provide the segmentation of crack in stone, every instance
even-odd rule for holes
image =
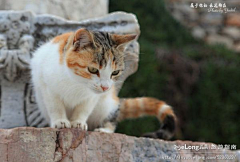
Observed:
[[[125,144],[121,143],[121,149],[119,155],[118,153],[119,160],[120,162],[121,155],[123,151],[123,145]]]
[[[8,152],[9,142],[7,145],[7,162],[8,162]]]
[[[90,132],[84,131],[80,131],[76,129],[70,129],[73,136],[72,136],[70,148],[66,149],[65,154],[64,151],[62,147],[63,147],[61,143],[63,142],[63,138],[64,134],[59,134],[64,131],[59,130],[57,131],[56,132],[56,138],[55,142],[56,144],[55,148],[54,161],[60,161],[64,159],[68,154],[70,150],[74,150],[80,146],[85,138],[90,134]]]
[[[55,143],[56,143],[55,147],[54,160],[54,161],[58,161],[62,160],[62,157],[63,153],[62,149],[60,145],[59,134],[60,136],[60,131],[56,131],[56,138]]]
[[[77,138],[76,139],[77,140],[72,141],[71,147],[69,147],[75,150],[77,147],[78,149],[78,146],[82,144],[83,141],[90,133],[91,132],[83,131],[78,132],[80,131],[74,131],[74,135],[76,136],[73,136]],[[75,138],[72,138],[74,139],[75,139]],[[75,133],[76,132],[78,133]]]

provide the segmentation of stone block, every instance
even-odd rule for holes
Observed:
[[[221,161],[230,162],[236,162],[240,161],[240,151],[231,151],[227,149],[218,149],[217,145],[211,143],[184,141],[166,141],[154,139],[139,138],[118,134],[111,134],[95,132],[87,132],[76,129],[70,129],[34,128],[26,128],[22,127],[8,130],[0,129],[0,161],[3,162],[52,162],[56,161],[67,162],[141,162],[151,162],[170,161],[179,162],[192,161],[197,162],[206,161],[223,162]],[[212,160],[207,158],[215,158]]]
[[[31,11],[37,14],[49,14],[62,17],[63,18],[71,20],[75,20],[77,21],[101,16],[105,16],[108,12],[108,0],[92,0],[88,1],[84,0],[64,0],[66,1],[60,0],[9,0],[0,0],[0,9],[3,10],[13,10],[17,11],[22,10]]]

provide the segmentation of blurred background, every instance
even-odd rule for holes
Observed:
[[[123,11],[135,13],[138,18],[141,30],[140,43],[140,59],[138,71],[127,79],[120,93],[121,97],[151,96],[165,101],[169,104],[173,106],[179,120],[179,127],[175,139],[212,142],[220,144],[236,144],[239,149],[240,143],[240,56],[240,5],[239,1],[215,1],[218,2],[225,2],[227,8],[231,9],[236,7],[236,11],[231,13],[208,12],[208,8],[190,8],[192,2],[200,3],[204,1],[172,0],[173,1],[153,0],[148,1],[144,0],[124,0],[118,1],[110,0],[109,7],[109,12],[118,11]],[[145,118],[132,121],[126,121],[120,124],[117,131],[131,135],[138,136],[144,132],[153,131],[159,128],[157,120],[153,118]],[[214,0],[205,0],[206,4],[214,4]]]
[[[70,20],[81,20],[94,17],[106,15],[108,12],[123,11],[134,13],[138,18],[141,30],[141,34],[139,39],[140,47],[140,59],[138,71],[127,79],[120,93],[120,97],[134,97],[151,96],[165,101],[169,104],[173,106],[178,118],[178,128],[177,133],[174,139],[213,142],[219,144],[236,144],[238,149],[240,145],[240,37],[240,4],[238,0],[207,0],[203,1],[189,0],[123,0],[119,1],[115,0],[70,0],[66,1],[56,0],[0,0],[0,10],[30,10],[38,14],[47,13],[63,17]],[[117,132],[135,136],[140,136],[144,133],[153,131],[159,129],[160,124],[154,117],[146,117],[138,119],[125,121],[119,124]],[[213,12],[208,10],[211,2],[214,8],[215,2],[218,5]],[[230,10],[226,13],[220,13],[221,8],[227,8]],[[199,7],[205,3],[209,6],[207,7]],[[221,2],[222,6],[218,6]]]

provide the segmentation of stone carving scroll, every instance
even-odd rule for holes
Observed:
[[[22,70],[26,70],[29,66],[30,56],[30,52],[33,48],[33,44],[34,40],[32,36],[30,35],[23,35],[20,39],[18,44],[19,48],[20,49],[8,49],[6,39],[3,35],[0,35],[0,40],[2,44],[2,47],[0,51],[0,69],[4,69],[4,75],[6,79],[12,82],[17,78],[18,74],[18,72]]]
[[[0,11],[0,88],[0,99],[1,103],[0,108],[0,128],[9,128],[21,126],[27,126],[42,127],[47,126],[47,122],[43,118],[37,107],[33,90],[30,79],[30,73],[29,64],[33,51],[38,47],[55,36],[69,31],[73,31],[83,27],[92,30],[98,30],[121,34],[139,34],[140,32],[139,25],[135,16],[135,15],[122,12],[117,12],[109,14],[106,16],[99,18],[90,19],[79,22],[73,21],[68,21],[64,19],[50,15],[43,15],[37,16],[29,12],[21,11]],[[128,76],[132,74],[137,70],[138,64],[139,45],[136,40],[127,47],[126,52],[127,56],[125,61],[127,66],[127,69],[121,77],[121,82],[117,85],[119,90],[121,88],[122,84]]]

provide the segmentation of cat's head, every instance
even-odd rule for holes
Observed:
[[[122,35],[112,34],[104,32],[90,31],[86,29],[78,29],[74,34],[70,43],[70,47],[66,52],[66,65],[70,72],[72,77],[76,80],[83,83],[92,90],[96,93],[101,93],[110,90],[114,82],[116,82],[119,77],[124,71],[124,59],[125,55],[124,53],[125,45],[136,38],[136,35]]]

